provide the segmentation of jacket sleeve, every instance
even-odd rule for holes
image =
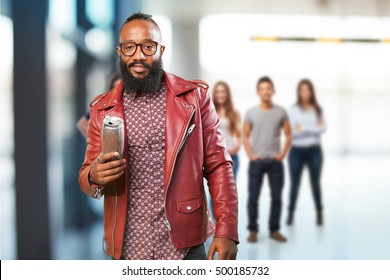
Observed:
[[[91,113],[89,122],[88,126],[87,141],[87,146],[84,161],[80,169],[79,174],[79,182],[81,190],[87,195],[93,198],[100,199],[104,192],[103,186],[94,185],[90,185],[89,180],[89,174],[93,161],[97,158],[101,151],[101,135],[100,131],[97,126],[95,121],[96,117],[96,113],[92,107],[91,109]]]
[[[204,176],[207,180],[210,194],[214,207],[213,211],[216,219],[216,226],[215,237],[229,238],[239,243],[238,234],[238,201],[237,192],[232,169],[232,160],[226,149],[225,141],[221,133],[218,117],[214,106],[211,101],[210,94],[207,90],[202,88],[200,96],[203,136],[204,158]]]

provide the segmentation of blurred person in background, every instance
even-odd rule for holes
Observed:
[[[86,138],[87,136],[88,126],[88,122],[90,117],[90,113],[88,111],[84,116],[80,118],[76,125],[81,134]],[[121,80],[121,74],[119,73],[113,74],[110,80],[108,90],[114,89],[113,88],[117,85],[118,85]]]
[[[275,93],[273,81],[268,77],[263,77],[258,80],[257,87],[257,93],[260,98],[261,103],[249,109],[246,113],[244,118],[243,133],[243,143],[250,161],[249,166],[249,183],[248,212],[249,222],[248,227],[249,233],[248,242],[257,242],[257,234],[259,230],[258,222],[259,198],[264,175],[268,174],[271,196],[271,207],[269,223],[270,238],[280,242],[286,242],[287,240],[280,232],[280,221],[282,206],[282,191],[284,184],[284,173],[283,160],[289,149],[291,142],[291,130],[286,110],[272,102],[272,98]],[[285,141],[281,149],[281,130],[285,135]]]
[[[218,259],[235,259],[237,254],[238,234],[238,203],[231,158],[227,151],[221,134],[218,116],[212,103],[207,84],[201,81],[187,81],[163,70],[162,57],[164,50],[160,28],[151,16],[138,12],[127,18],[120,30],[117,52],[120,59],[120,66],[122,81],[111,91],[98,96],[91,104],[85,160],[80,170],[79,179],[81,189],[87,195],[93,198],[104,196],[104,225],[107,253],[115,259],[212,259],[218,251]],[[118,152],[102,153],[101,140],[102,121],[105,116],[118,117],[124,120],[124,158],[120,158]],[[209,214],[203,183],[203,177],[207,179],[216,219],[215,228]],[[214,237],[207,256],[205,250],[204,243],[214,232]]]
[[[239,112],[235,110],[234,104],[231,93],[229,85],[223,81],[218,81],[214,86],[212,94],[212,99],[216,109],[220,122],[221,130],[222,134],[225,138],[227,150],[232,158],[233,162],[233,171],[236,182],[237,180],[237,174],[239,166],[239,158],[238,154],[241,144],[241,123],[240,116]]]
[[[326,129],[323,114],[323,110],[317,101],[314,87],[311,81],[307,79],[303,79],[298,83],[297,90],[297,102],[289,110],[289,116],[292,127],[293,140],[292,141],[292,147],[288,157],[289,168],[291,181],[290,198],[288,210],[289,210],[287,221],[287,225],[292,225],[294,216],[302,172],[306,165],[309,171],[311,187],[316,209],[316,221],[317,225],[323,225],[323,215],[322,211],[323,207],[321,199],[320,178],[323,161],[323,155],[321,147],[321,136]]]

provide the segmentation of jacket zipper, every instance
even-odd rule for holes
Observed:
[[[182,141],[178,149],[178,153],[180,152],[185,143],[187,139],[194,129],[195,128],[195,124],[192,124],[188,129],[183,140]]]
[[[115,254],[115,236],[114,234],[116,229],[117,217],[117,191],[116,182],[114,182],[115,198],[114,215],[114,224],[113,226],[111,240],[112,238],[112,250],[114,256]],[[103,234],[103,238],[102,242],[103,246],[103,251],[106,252],[106,250],[104,248],[104,243],[105,237]]]
[[[172,176],[174,168],[178,154],[179,153],[188,137],[193,131],[195,127],[195,124],[192,124],[188,129],[188,123],[187,126],[187,130],[183,138],[175,155],[174,160],[167,186],[166,193],[165,191],[164,206],[165,218],[164,222],[167,227],[168,231],[168,236],[171,244],[174,246],[170,235],[171,229],[172,229],[169,221],[167,215],[166,206],[166,202],[168,190]],[[194,115],[195,111],[193,107],[193,110],[189,119],[189,123]]]
[[[117,217],[117,199],[118,201],[117,193],[117,189],[116,182],[114,182],[115,194],[115,199],[114,222],[112,233],[112,251],[114,256],[115,254],[115,234],[114,234],[116,229]]]

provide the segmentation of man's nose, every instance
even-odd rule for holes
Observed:
[[[133,59],[136,60],[145,60],[146,58],[146,57],[143,53],[141,49],[142,47],[141,45],[137,45],[136,50],[133,56]]]

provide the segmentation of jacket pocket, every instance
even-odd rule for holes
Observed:
[[[198,200],[197,198],[195,199],[178,202],[177,203],[177,211],[179,212],[188,214],[193,212],[200,208],[199,198]]]

